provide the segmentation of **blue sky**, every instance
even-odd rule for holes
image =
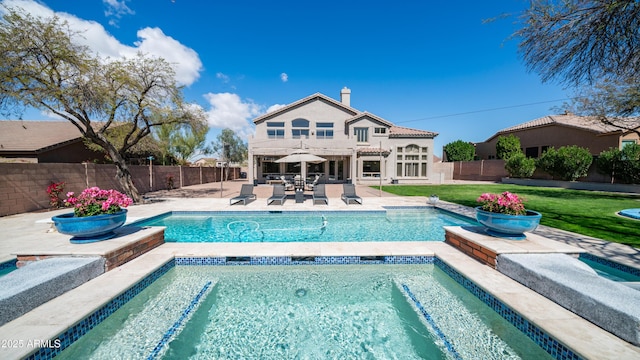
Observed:
[[[500,129],[556,112],[570,93],[556,84],[542,84],[536,74],[528,73],[517,52],[517,40],[507,39],[517,28],[517,16],[529,3],[523,0],[458,1],[454,2],[352,0],[348,1],[327,0],[320,2],[244,0],[223,1],[181,0],[103,0],[67,1],[2,0],[3,4],[20,6],[37,15],[56,14],[68,20],[72,26],[84,32],[86,44],[104,56],[116,57],[129,56],[139,51],[163,57],[175,64],[178,80],[186,86],[184,94],[187,100],[198,104],[206,111],[211,129],[208,137],[211,141],[224,128],[229,127],[245,138],[252,133],[252,119],[270,110],[318,92],[339,100],[340,89],[346,86],[352,90],[351,105],[358,110],[371,112],[397,125],[437,132],[435,155],[441,155],[444,144],[460,139],[475,142],[484,141]],[[26,113],[24,119],[48,119],[46,114]],[[482,21],[502,14],[512,15],[489,23]]]

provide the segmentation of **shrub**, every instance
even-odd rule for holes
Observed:
[[[611,176],[612,181],[624,183],[640,183],[640,145],[636,144],[631,144],[629,145],[625,145],[623,149],[611,148],[600,153],[596,161],[597,172]]]
[[[171,190],[174,189],[174,180],[173,175],[169,174],[168,176],[167,174],[165,181],[166,179],[166,186],[167,190]]]
[[[505,168],[508,173],[510,177],[519,178],[528,178],[532,176],[534,172],[536,167],[535,163],[536,163],[535,159],[531,158],[527,158],[521,151],[512,155],[506,160],[505,164]]]
[[[58,209],[64,205],[64,200],[60,198],[60,194],[64,191],[64,182],[51,182],[51,184],[47,187],[46,191],[49,196],[49,204],[52,209]]]
[[[552,147],[546,150],[536,162],[537,166],[555,178],[568,181],[574,181],[579,178],[587,175],[590,166],[593,160],[593,158],[588,149],[573,145],[571,146],[564,146],[556,150]]]
[[[444,146],[444,150],[447,156],[447,160],[451,162],[456,161],[470,161],[474,159],[475,151],[475,147],[471,143],[465,142],[461,140],[456,140],[456,141],[449,143]]]
[[[511,133],[510,135],[506,136],[499,136],[496,145],[496,155],[498,159],[502,159],[506,160],[515,155],[522,152],[521,147],[520,139]]]
[[[640,184],[640,144],[630,144],[625,146],[624,146],[621,152],[622,166],[621,173],[623,182],[636,184]]]

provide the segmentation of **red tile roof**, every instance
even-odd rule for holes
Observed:
[[[434,132],[409,128],[397,126],[390,127],[389,136],[391,138],[401,138],[405,137],[418,138],[433,138],[439,134]]]
[[[357,150],[358,154],[363,155],[379,155],[382,153],[383,157],[389,155],[390,151],[389,149],[374,148],[368,147],[370,148],[358,148]]]

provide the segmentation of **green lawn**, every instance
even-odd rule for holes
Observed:
[[[615,215],[618,211],[630,208],[640,208],[640,195],[550,188],[528,186],[495,184],[479,185],[415,185],[383,186],[383,190],[390,193],[406,196],[428,196],[435,193],[442,200],[472,207],[477,206],[476,199],[484,192],[498,193],[508,191],[515,193],[525,198],[525,208],[542,213],[541,224],[614,242],[640,247],[640,220],[635,220]]]

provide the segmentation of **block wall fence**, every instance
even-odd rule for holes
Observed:
[[[505,164],[504,160],[478,160],[474,161],[452,162],[453,166],[453,171],[452,178],[455,180],[482,181],[495,181],[500,182],[502,178],[508,177],[508,173],[505,169]],[[578,179],[578,181],[605,183],[611,183],[610,176],[599,174],[596,170],[594,161],[589,169],[587,177]],[[532,176],[533,179],[552,180],[551,176],[537,169]]]
[[[77,194],[88,187],[97,186],[103,189],[113,189],[122,190],[116,179],[116,165],[107,164],[75,163],[0,163],[0,216],[16,214],[40,210],[49,208],[49,199],[45,189],[53,182],[65,182],[63,197],[67,192],[72,191]],[[220,181],[222,168],[212,167],[193,167],[148,165],[140,166],[130,164],[129,168],[135,185],[141,194],[153,191],[169,189],[171,178],[174,188]],[[231,168],[229,174],[229,180],[240,178],[240,168]]]

